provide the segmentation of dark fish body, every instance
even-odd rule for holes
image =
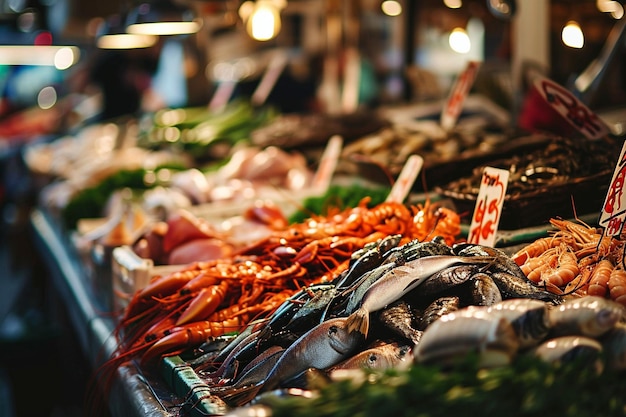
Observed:
[[[500,291],[491,276],[482,272],[473,275],[472,279],[470,292],[473,304],[481,306],[489,306],[498,303],[502,301],[502,296]]]
[[[480,269],[480,265],[474,264],[464,264],[460,265],[455,265],[444,269],[431,276],[422,283],[419,287],[419,295],[422,297],[429,297],[436,296],[444,291],[449,290],[470,280]]]
[[[242,386],[256,384],[266,379],[268,374],[278,361],[284,352],[284,348],[279,346],[275,346],[265,350],[256,358],[243,368],[238,376],[233,380],[233,384],[237,386]]]
[[[347,288],[351,286],[364,274],[380,265],[382,259],[378,248],[377,248],[367,250],[361,255],[350,263],[348,270],[339,277],[336,284],[337,288]]]
[[[453,255],[452,248],[447,245],[444,241],[436,238],[430,241],[421,242],[417,240],[411,241],[401,246],[390,250],[383,260],[383,264],[388,263],[393,263],[399,265],[415,260],[419,258],[437,255]]]
[[[416,328],[416,319],[410,307],[406,302],[400,300],[385,308],[380,312],[379,319],[386,327],[415,344],[419,343],[422,333],[421,331]]]
[[[493,258],[465,257],[450,255],[434,255],[413,260],[392,269],[381,277],[368,288],[363,297],[358,309],[348,317],[349,329],[357,329],[366,336],[369,328],[369,313],[377,311],[399,299],[412,291],[434,274],[446,268],[460,264],[489,263]]]
[[[324,311],[334,298],[337,292],[336,286],[328,284],[323,287],[316,289],[313,296],[302,305],[287,324],[283,328],[295,331],[303,327],[310,328],[314,323],[318,322]]]
[[[459,310],[460,306],[460,300],[458,296],[446,296],[438,298],[428,305],[424,310],[418,323],[417,328],[422,331],[426,330],[430,325],[441,317],[449,313]]]
[[[549,302],[556,305],[562,303],[562,297],[537,286],[525,277],[521,278],[516,275],[503,272],[490,272],[489,274],[499,289],[503,299],[514,298],[530,298]]]

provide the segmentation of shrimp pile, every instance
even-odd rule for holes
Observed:
[[[556,293],[582,296],[591,295],[608,298],[626,306],[626,267],[624,263],[624,256],[626,241],[620,238],[605,235],[602,230],[582,223],[559,219],[551,219],[550,223],[557,229],[550,236],[539,239],[518,251],[513,257],[530,280]]]

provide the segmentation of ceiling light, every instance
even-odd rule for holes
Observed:
[[[78,62],[80,52],[78,48],[73,46],[30,45],[0,45],[0,65],[25,65],[48,66],[54,66],[60,70],[65,70]]]
[[[117,14],[108,17],[105,21],[103,21],[98,29],[96,36],[96,43],[98,48],[105,49],[130,49],[147,48],[153,46],[158,40],[158,36],[131,34],[126,32],[126,19],[124,15]]]
[[[178,5],[172,1],[162,0],[156,0],[154,1],[141,4],[135,8],[129,13],[128,20],[128,25],[126,29],[128,33],[148,35],[175,35],[190,34],[198,32],[202,25],[202,21],[196,18],[192,10]]]

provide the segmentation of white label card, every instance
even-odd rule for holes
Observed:
[[[615,236],[620,234],[624,226],[624,221],[626,217],[626,196],[624,193],[624,184],[626,180],[626,141],[623,146],[613,174],[611,182],[608,188],[607,195],[600,214],[599,225],[604,227],[607,236]]]
[[[478,244],[492,247],[495,243],[496,234],[501,216],[504,201],[508,185],[509,171],[491,167],[485,167],[483,173],[475,207],[470,227],[468,238],[468,243]]]
[[[422,168],[423,164],[423,158],[419,155],[414,154],[408,158],[390,192],[386,200],[388,202],[393,202],[402,203],[409,193],[412,188],[414,183]]]
[[[460,74],[450,92],[449,96],[442,113],[440,122],[443,129],[447,131],[453,129],[456,124],[463,107],[464,102],[469,93],[474,82],[478,71],[480,67],[480,62],[476,61],[469,61],[464,71]]]

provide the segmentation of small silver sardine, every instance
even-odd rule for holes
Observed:
[[[512,325],[518,337],[520,344],[520,348],[528,348],[536,345],[546,338],[549,332],[550,328],[548,303],[538,300],[532,299],[516,298],[514,299],[507,299],[488,307],[488,314],[496,314],[500,317],[506,318]]]
[[[530,353],[549,363],[562,364],[574,361],[580,361],[599,373],[603,370],[603,365],[600,359],[602,351],[602,345],[596,340],[592,338],[583,336],[563,336],[552,338],[545,341],[530,351]]]
[[[478,353],[481,366],[491,367],[509,364],[518,349],[518,340],[510,323],[505,318],[492,318],[483,313],[484,307],[477,307],[474,313],[465,308],[446,315],[437,320],[425,330],[421,340],[414,352],[415,360],[419,363],[440,363],[444,364],[471,353]]]
[[[353,353],[364,340],[363,333],[348,329],[346,316],[327,320],[317,325],[301,336],[285,351],[272,369],[263,383],[261,390],[266,391],[278,387],[280,383],[295,376],[309,368],[325,369],[335,365]]]
[[[578,298],[570,299],[560,305],[553,308],[549,311],[549,315],[551,330],[551,335],[555,336],[574,335],[580,335],[592,337],[598,337],[615,327],[624,315],[625,307],[614,301],[597,296],[586,296]]]
[[[416,259],[394,268],[387,272],[369,287],[363,296],[359,308],[348,317],[348,330],[356,330],[367,336],[369,328],[369,313],[379,310],[404,296],[416,288],[431,276],[446,268],[459,264],[490,263],[494,258],[486,257],[465,257],[450,255],[435,255]]]
[[[331,371],[339,369],[359,369],[382,370],[390,369],[399,366],[407,361],[407,357],[411,350],[408,346],[395,343],[387,343],[380,346],[373,347],[362,351],[332,367]]]

